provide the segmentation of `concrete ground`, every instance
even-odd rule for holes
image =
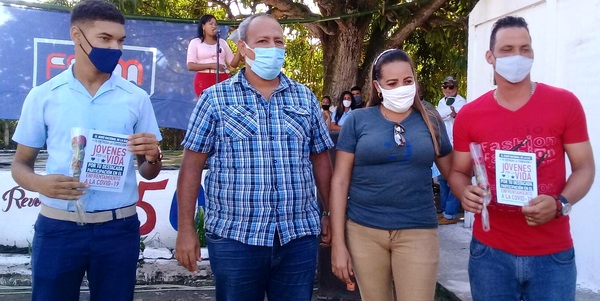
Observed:
[[[207,259],[201,263],[201,272],[195,276],[185,271],[172,259],[164,259],[164,251],[154,251],[150,252],[158,258],[145,258],[138,269],[138,284],[134,301],[202,300],[214,300],[214,290],[211,283],[210,270]],[[438,295],[435,300],[471,300],[467,269],[469,254],[469,244],[472,230],[464,227],[464,221],[457,224],[440,226],[440,245],[441,249],[438,276]],[[0,254],[0,301],[13,301],[30,300],[30,278],[29,255]],[[600,300],[600,292],[594,292],[578,287],[576,301],[585,301]],[[89,294],[84,286],[80,300],[89,300]],[[317,300],[318,288],[317,286],[313,295],[313,300]]]

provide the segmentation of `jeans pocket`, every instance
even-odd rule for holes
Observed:
[[[487,254],[490,247],[480,242],[475,239],[472,239],[470,246],[470,255],[471,259],[479,259],[486,255]]]
[[[209,232],[207,231],[205,235],[208,242],[212,243],[216,243],[221,242],[226,240],[226,238],[220,236],[213,233],[214,232]]]
[[[575,255],[574,248],[570,248],[570,249],[550,255],[550,256],[553,260],[555,262],[558,264],[563,264],[567,265],[568,264],[572,264],[575,260]]]

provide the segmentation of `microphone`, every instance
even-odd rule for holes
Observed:
[[[219,30],[218,28],[214,30],[214,33],[217,38],[220,38],[220,32],[221,34],[220,28]]]

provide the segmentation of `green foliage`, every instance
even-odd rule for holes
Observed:
[[[14,133],[17,124],[17,120],[0,120],[0,141],[2,141],[0,148],[5,149],[16,149],[16,144],[11,138]]]
[[[140,252],[143,253],[146,247],[145,244],[145,240],[146,240],[148,236],[141,236],[140,239]]]
[[[441,86],[443,79],[450,74],[459,81],[459,94],[466,96],[467,68],[468,22],[468,15],[477,1],[467,0],[449,0],[443,7],[436,11],[426,26],[416,29],[404,42],[404,48],[413,58],[419,79],[423,83],[425,92],[425,99],[436,105],[439,99],[443,97]]]
[[[206,247],[207,245],[206,237],[205,222],[205,216],[203,207],[198,206],[196,214],[195,217],[195,229],[199,239],[201,248],[202,247]]]
[[[287,25],[284,30],[287,33],[286,54],[284,69],[285,74],[294,80],[302,83],[309,87],[315,94],[321,94],[323,86],[323,55],[321,46],[317,39],[313,37],[308,29],[300,25]]]

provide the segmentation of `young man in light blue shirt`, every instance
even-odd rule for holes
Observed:
[[[123,163],[128,166],[122,192],[90,190],[88,185],[69,175],[73,153],[71,142],[71,128],[83,128],[128,136],[127,148],[137,159],[140,174],[147,179],[155,178],[161,170],[159,142],[161,138],[152,106],[147,93],[112,72],[118,63],[125,39],[124,18],[115,6],[100,0],[91,0],[78,3],[72,10],[70,35],[75,46],[75,63],[63,72],[42,85],[32,89],[25,100],[21,116],[13,138],[18,144],[12,167],[13,178],[22,188],[40,193],[41,211],[35,225],[35,231],[32,247],[32,266],[33,300],[78,300],[83,276],[87,274],[92,300],[132,300],[139,252],[139,223],[135,205],[138,199],[137,184],[133,159]],[[37,174],[33,167],[39,151],[45,146],[48,152],[45,175]],[[84,210],[83,218],[75,212],[78,198]]]

